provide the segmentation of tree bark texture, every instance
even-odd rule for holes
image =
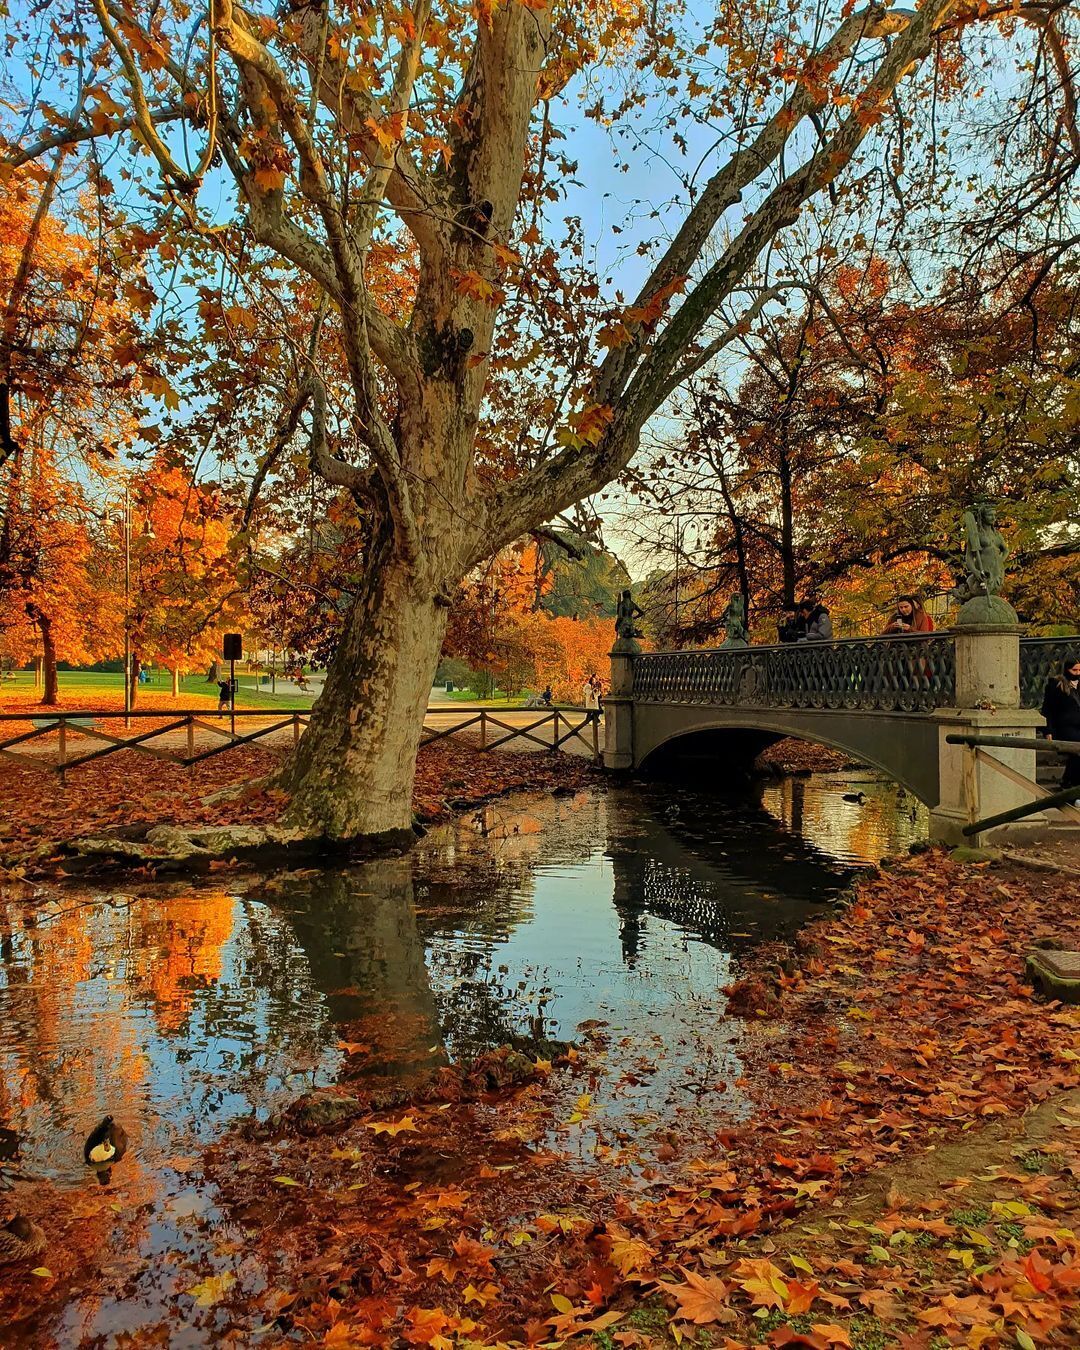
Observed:
[[[412,796],[416,759],[424,718],[445,629],[447,611],[416,585],[412,569],[398,557],[389,556],[381,566],[370,570],[349,611],[324,687],[313,709],[311,723],[278,782],[292,795],[284,823],[338,840],[375,835],[390,844],[412,843]]]

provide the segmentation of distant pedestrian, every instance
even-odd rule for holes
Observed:
[[[586,710],[595,710],[599,708],[598,685],[595,675],[591,675],[584,683],[582,689],[582,697],[583,705]]]
[[[778,641],[782,644],[796,643],[805,633],[805,623],[800,619],[798,611],[788,610],[778,622]]]
[[[883,630],[883,634],[900,634],[914,632],[934,632],[934,622],[915,595],[901,595],[897,601],[895,613]]]
[[[591,681],[595,700],[594,706],[599,711],[602,707],[603,684],[598,674],[594,674]]]
[[[222,716],[231,709],[233,696],[230,679],[226,679],[218,681],[217,685],[219,692],[219,701],[218,706],[219,712],[219,716]]]
[[[810,641],[831,641],[833,637],[832,623],[828,609],[821,603],[811,599],[806,599],[800,603],[797,612],[797,618],[804,626],[804,631],[796,640],[801,642]]]
[[[1053,740],[1080,742],[1080,656],[1071,656],[1064,661],[1060,675],[1051,678],[1046,687],[1041,712],[1047,723],[1048,738]],[[1080,787],[1080,754],[1070,753],[1066,755],[1065,769],[1061,782],[1061,789]]]

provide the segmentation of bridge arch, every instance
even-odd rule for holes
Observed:
[[[746,767],[770,743],[788,737],[828,746],[882,772],[932,808],[939,802],[938,746],[941,733],[937,725],[927,717],[892,713],[851,713],[826,709],[763,709],[709,708],[670,704],[642,704],[634,709],[634,767],[648,773],[677,758],[680,743],[691,759],[729,754]]]

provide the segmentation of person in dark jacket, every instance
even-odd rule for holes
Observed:
[[[778,641],[782,644],[796,643],[805,633],[805,624],[801,620],[796,611],[787,611],[778,624]]]
[[[813,600],[807,599],[800,603],[796,616],[805,626],[805,630],[797,640],[802,641],[831,641],[833,637],[831,618],[828,609],[822,604]]]
[[[1080,742],[1080,657],[1072,656],[1064,661],[1061,676],[1053,677],[1047,684],[1041,712],[1047,723],[1048,739]],[[1080,755],[1074,753],[1066,755],[1066,764],[1061,783],[1061,788],[1080,787]]]

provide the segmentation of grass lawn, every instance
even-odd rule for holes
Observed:
[[[447,700],[454,703],[462,703],[477,707],[510,709],[521,707],[524,701],[524,695],[508,699],[504,694],[494,698],[481,699],[471,690],[454,689],[446,696]],[[430,706],[434,708],[441,704],[433,701]]]
[[[123,682],[122,672],[60,671],[58,675],[59,692],[62,705],[70,707],[76,703],[89,710],[99,703],[107,707],[122,706]],[[217,704],[217,690],[215,685],[207,683],[204,672],[182,677],[179,698],[173,701],[171,674],[152,675],[150,681],[139,686],[136,707],[200,706],[205,702]],[[277,693],[271,695],[269,686],[257,687],[257,676],[245,674],[237,676],[239,687],[236,706],[256,708],[262,706],[287,709],[309,709],[313,700],[279,678]],[[22,705],[33,699],[33,673],[19,670],[13,679],[4,679],[0,684],[0,704],[10,700]]]

